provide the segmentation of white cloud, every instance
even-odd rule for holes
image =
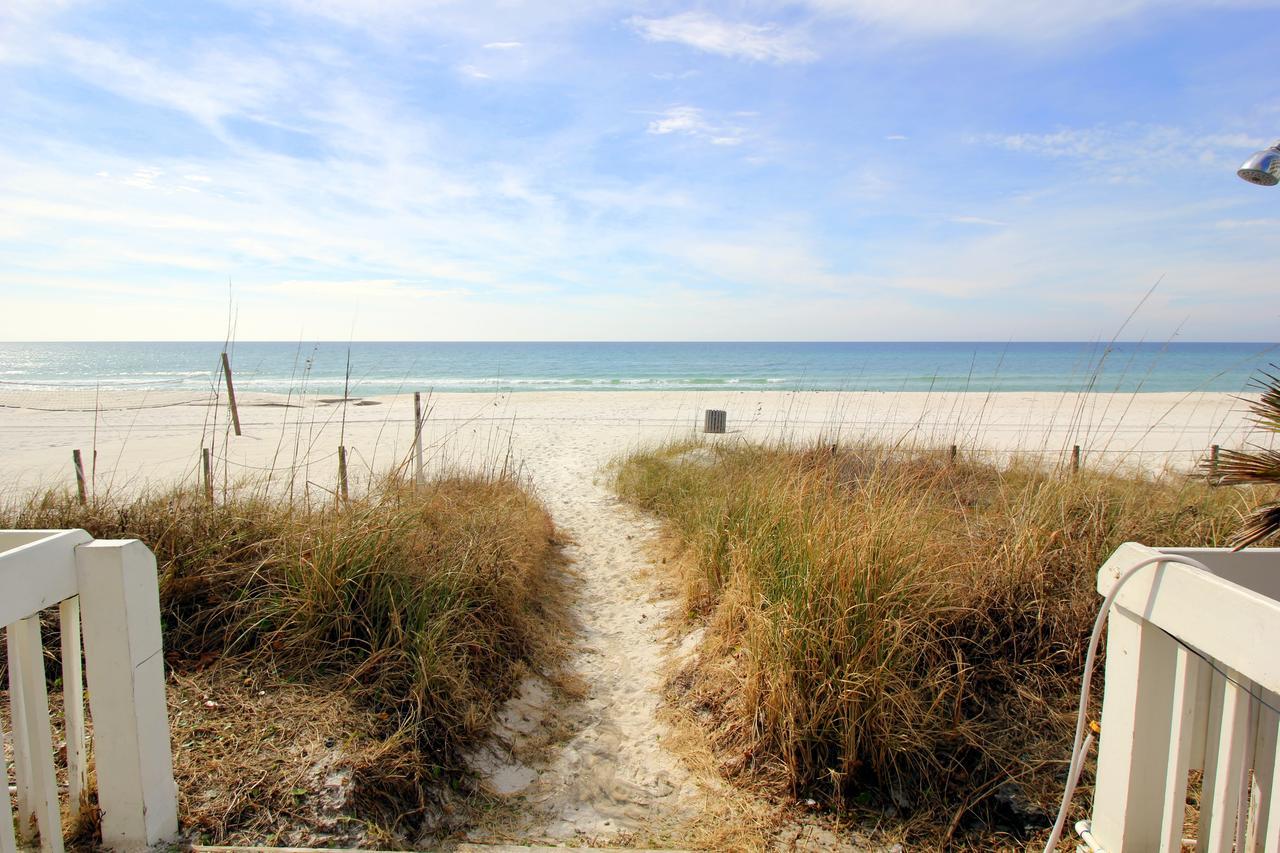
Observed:
[[[465,64],[458,67],[459,72],[468,77],[479,80],[485,80],[492,79],[492,75],[474,65],[469,64]]]
[[[711,121],[701,108],[685,105],[671,107],[661,113],[661,117],[650,121],[647,128],[648,134],[659,135],[679,134],[705,140],[715,145],[724,146],[736,146],[745,141],[745,130],[740,127]]]
[[[515,41],[497,41],[484,44],[482,48],[490,50],[510,50],[517,49],[523,46],[521,42]]]
[[[1243,133],[1203,132],[1183,127],[1128,123],[1117,125],[1101,125],[1085,128],[1061,128],[1047,132],[997,134],[971,138],[970,142],[994,146],[1011,152],[1079,163],[1083,169],[1109,183],[1127,183],[1163,178],[1171,168],[1221,168],[1240,162],[1251,152],[1264,144],[1263,138]]]
[[[814,61],[817,55],[796,32],[783,30],[775,26],[728,22],[704,12],[684,12],[664,18],[646,18],[635,15],[627,21],[641,36],[650,41],[679,43],[706,52],[728,57],[782,64]]]
[[[886,141],[903,141],[908,140],[909,136],[898,134],[892,134],[885,137]]]
[[[962,216],[951,217],[949,221],[959,224],[999,227],[1009,224],[1003,221],[989,218],[966,215]]]

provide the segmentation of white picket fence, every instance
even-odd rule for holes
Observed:
[[[1216,853],[1239,851],[1280,853],[1280,787],[1276,780],[1280,735],[1280,549],[1253,549],[1236,553],[1221,549],[1155,549],[1131,543],[1119,547],[1098,573],[1098,591],[1105,595],[1127,569],[1157,554],[1182,554],[1204,563],[1213,573],[1182,564],[1162,563],[1138,571],[1119,591],[1109,618],[1102,716],[1092,819],[1078,827],[1087,846],[1096,852],[1180,851],[1193,844],[1195,850]],[[1202,771],[1198,821],[1194,837],[1184,842],[1189,771]]]
[[[59,796],[39,615],[54,606],[60,610],[62,674],[66,753],[65,815],[73,821],[78,817],[86,791],[89,762],[85,724],[85,676],[87,672],[89,712],[94,725],[93,756],[104,846],[115,849],[142,849],[177,835],[176,799],[165,697],[156,562],[150,551],[138,540],[95,540],[82,530],[0,531],[0,624],[6,625],[14,782],[17,794],[16,838],[10,796],[0,796],[0,853],[9,853],[38,839],[42,850],[63,851],[63,802]]]

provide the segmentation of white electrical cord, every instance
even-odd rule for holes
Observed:
[[[1153,564],[1169,562],[1183,564],[1212,573],[1208,566],[1192,558],[1174,554],[1161,554],[1140,561],[1123,572],[1105,597],[1094,623],[1084,667],[1072,756],[1061,806],[1051,834],[1044,849],[1044,853],[1053,853],[1061,837],[1078,780],[1083,768],[1088,749],[1085,739],[1088,705],[1092,675],[1103,628],[1112,605],[1120,589],[1137,571]]]

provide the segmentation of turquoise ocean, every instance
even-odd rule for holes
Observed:
[[[927,342],[561,343],[476,342],[237,342],[229,347],[237,386],[244,391],[341,394],[345,385],[353,397],[426,390],[471,392],[673,390],[1000,391],[1243,392],[1254,375],[1280,359],[1276,343]],[[11,392],[73,388],[207,390],[217,379],[221,342],[63,342],[55,343],[0,343],[0,390]]]

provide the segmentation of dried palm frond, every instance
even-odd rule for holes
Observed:
[[[1251,450],[1221,450],[1216,465],[1211,460],[1203,464],[1210,469],[1210,475],[1216,485],[1228,485],[1265,484],[1269,483],[1280,484],[1280,451],[1266,448],[1256,447]]]
[[[1262,484],[1280,485],[1280,451],[1253,444],[1248,450],[1223,450],[1217,454],[1217,458],[1203,461],[1201,468],[1215,485],[1239,485]],[[1249,401],[1249,418],[1256,427],[1271,433],[1280,434],[1280,377],[1273,372],[1260,371],[1260,375],[1251,380],[1251,385],[1260,391],[1259,398]],[[1244,517],[1242,526],[1231,539],[1230,544],[1237,550],[1253,545],[1280,532],[1280,502],[1259,506]],[[1276,365],[1270,365],[1273,371],[1280,370]]]
[[[1274,503],[1256,508],[1245,517],[1243,525],[1232,538],[1229,544],[1237,551],[1255,544],[1280,532],[1280,503]]]
[[[1280,432],[1280,377],[1266,371],[1260,371],[1260,376],[1253,379],[1250,384],[1261,391],[1259,399],[1250,403],[1251,420],[1259,427],[1274,432]],[[1271,365],[1272,370],[1280,370],[1276,365]]]

